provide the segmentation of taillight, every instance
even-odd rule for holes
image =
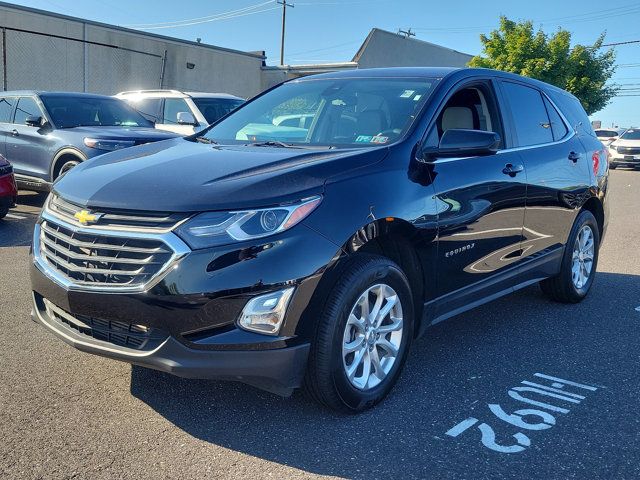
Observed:
[[[600,165],[600,157],[601,153],[603,154],[604,158],[608,160],[608,153],[606,148],[601,151],[595,151],[592,156],[592,163],[594,176],[598,176],[599,169]]]

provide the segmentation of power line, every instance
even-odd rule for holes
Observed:
[[[243,16],[255,13],[259,13],[275,9],[276,7],[270,9],[258,10],[262,7],[275,3],[275,0],[269,0],[264,2],[237,9],[224,12],[217,14],[171,22],[144,24],[123,25],[132,28],[148,30],[166,28],[174,28],[193,25],[221,20]]]
[[[631,44],[635,44],[640,43],[640,40],[630,40],[632,41],[616,42],[607,44],[603,44],[602,47],[617,46]]]

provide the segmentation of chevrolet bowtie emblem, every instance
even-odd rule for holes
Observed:
[[[95,223],[99,220],[100,216],[99,214],[93,214],[86,210],[82,210],[75,213],[74,216],[82,225],[86,225],[90,224]]]

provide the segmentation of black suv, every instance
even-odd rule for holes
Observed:
[[[538,281],[549,297],[562,302],[578,302],[586,296],[594,280],[599,248],[607,226],[607,156],[578,100],[563,90],[515,75],[482,69],[393,68],[330,73],[293,80],[261,94],[218,123],[195,135],[106,154],[81,164],[55,184],[35,230],[31,273],[35,319],[68,343],[81,350],[188,377],[239,380],[286,396],[303,384],[312,397],[335,410],[360,411],[378,403],[395,384],[412,341],[432,324]],[[294,127],[273,120],[284,116],[312,119]]]

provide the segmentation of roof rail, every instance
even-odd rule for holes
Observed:
[[[184,92],[172,89],[144,89],[142,90],[125,91],[117,93],[119,94],[130,94],[151,93],[171,93],[185,95],[185,93]]]

